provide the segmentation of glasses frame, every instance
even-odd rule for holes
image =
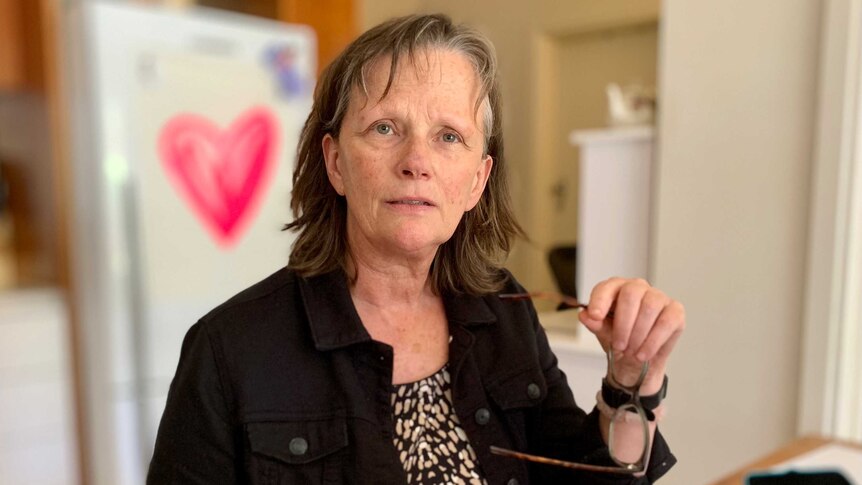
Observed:
[[[646,471],[652,445],[650,438],[649,422],[640,399],[640,388],[646,377],[649,367],[649,362],[644,362],[636,382],[630,385],[623,384],[616,376],[614,362],[614,351],[606,352],[608,363],[608,378],[611,385],[627,392],[631,397],[627,402],[617,408],[610,422],[608,443],[609,455],[617,466],[607,466],[573,462],[525,453],[495,446],[490,447],[491,453],[532,462],[580,470],[605,473],[632,475]],[[642,424],[644,449],[639,459],[634,462],[627,462],[619,460],[614,456],[615,435],[614,431],[615,423],[625,419],[626,413],[636,412]],[[586,309],[587,305],[581,303],[573,297],[551,292],[531,292],[527,293],[511,293],[498,295],[499,299],[514,301],[540,299],[554,301],[570,308],[579,308]],[[614,312],[609,312],[608,316],[612,317]]]

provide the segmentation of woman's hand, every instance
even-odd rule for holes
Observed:
[[[638,378],[643,362],[650,362],[650,368],[641,390],[642,395],[652,394],[660,390],[669,356],[685,327],[685,311],[683,305],[671,298],[642,279],[611,278],[596,285],[592,292],[588,307],[579,313],[579,319],[597,338],[606,352],[614,351],[615,363],[614,375],[625,384],[634,383]]]

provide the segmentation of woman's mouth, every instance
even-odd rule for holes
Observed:
[[[433,206],[433,204],[425,200],[419,199],[399,199],[397,200],[388,201],[389,204],[396,205],[424,206]]]

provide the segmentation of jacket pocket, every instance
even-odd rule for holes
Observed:
[[[504,411],[533,407],[540,404],[547,394],[547,386],[544,376],[538,368],[531,368],[513,372],[491,381],[487,386],[487,391],[490,397],[498,407]]]
[[[246,432],[251,452],[249,463],[249,472],[252,483],[266,485],[295,484],[324,484],[339,483],[343,458],[348,444],[347,422],[343,417],[318,419],[257,422],[246,424]]]
[[[523,369],[503,376],[497,380],[493,380],[485,387],[491,402],[498,408],[499,415],[512,449],[526,451],[531,440],[530,430],[535,428],[533,421],[538,415],[539,406],[547,394],[546,382],[542,373],[537,369]]]

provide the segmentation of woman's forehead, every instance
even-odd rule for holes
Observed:
[[[477,76],[469,58],[463,53],[456,50],[439,47],[425,47],[409,53],[403,53],[395,59],[397,66],[392,81],[407,82],[426,79],[430,76],[435,76],[439,79],[442,73],[440,67],[452,68],[450,67],[464,68],[471,73],[473,78]],[[393,61],[392,53],[384,53],[369,61],[364,67],[363,72],[364,80],[385,84],[388,80]]]
[[[419,50],[412,56],[403,55],[397,61],[395,73],[391,75],[392,60],[390,55],[383,55],[370,62],[363,71],[363,85],[354,87],[351,91],[350,106],[357,112],[389,107],[424,96],[443,96],[457,105],[463,104],[467,113],[472,113],[477,106],[481,88],[481,83],[470,60],[463,54],[456,51],[435,48]]]

